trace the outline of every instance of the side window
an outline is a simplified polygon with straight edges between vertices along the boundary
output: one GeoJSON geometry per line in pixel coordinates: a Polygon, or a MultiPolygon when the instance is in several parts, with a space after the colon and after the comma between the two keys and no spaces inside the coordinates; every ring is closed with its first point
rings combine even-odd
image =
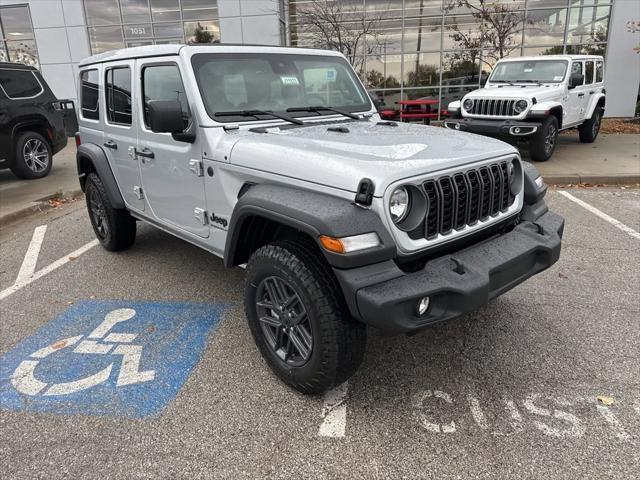
{"type": "Polygon", "coordinates": [[[129,67],[119,67],[106,70],[106,79],[105,86],[107,118],[109,122],[129,126],[132,122],[131,82],[131,71],[129,67]]]}
{"type": "Polygon", "coordinates": [[[583,74],[582,63],[583,62],[576,62],[572,63],[572,68],[571,73],[574,74],[583,74]]]}
{"type": "Polygon", "coordinates": [[[84,118],[94,120],[99,120],[99,101],[98,71],[94,69],[95,70],[86,70],[81,72],[81,116],[84,118]]]}
{"type": "Polygon", "coordinates": [[[585,64],[585,84],[589,84],[593,83],[594,77],[594,62],[592,61],[586,61],[585,64]]]}
{"type": "Polygon", "coordinates": [[[0,69],[0,86],[9,99],[29,98],[34,97],[42,93],[43,89],[39,81],[32,71],[5,69],[0,69]]]}
{"type": "Polygon", "coordinates": [[[596,64],[596,68],[595,73],[596,77],[595,81],[598,82],[602,82],[603,80],[604,69],[604,65],[602,61],[597,61],[596,64]]]}
{"type": "Polygon", "coordinates": [[[185,128],[189,125],[190,114],[187,97],[177,65],[157,65],[144,68],[142,73],[143,79],[144,113],[144,120],[147,127],[149,126],[147,117],[148,109],[148,103],[152,101],[163,100],[177,100],[181,103],[185,128]]]}

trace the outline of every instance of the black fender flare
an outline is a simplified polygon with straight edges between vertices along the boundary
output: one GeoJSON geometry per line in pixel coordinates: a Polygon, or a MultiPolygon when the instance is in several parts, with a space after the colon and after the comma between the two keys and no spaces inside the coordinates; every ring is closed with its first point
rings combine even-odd
{"type": "Polygon", "coordinates": [[[86,177],[87,173],[92,170],[88,166],[87,162],[91,165],[93,169],[102,181],[112,206],[117,209],[125,209],[125,203],[114,176],[106,155],[102,148],[96,144],[86,143],[79,146],[76,153],[77,168],[80,184],[83,191],[85,190],[86,177]]]}
{"type": "Polygon", "coordinates": [[[395,257],[397,253],[395,242],[377,214],[372,210],[358,206],[348,200],[322,193],[275,185],[259,184],[250,187],[239,199],[235,206],[232,214],[225,245],[224,263],[226,267],[233,267],[235,255],[244,223],[251,218],[257,216],[273,221],[307,234],[318,244],[320,235],[326,235],[337,238],[375,232],[382,242],[380,247],[344,254],[332,253],[320,247],[330,265],[337,268],[351,268],[384,261],[395,257]]]}

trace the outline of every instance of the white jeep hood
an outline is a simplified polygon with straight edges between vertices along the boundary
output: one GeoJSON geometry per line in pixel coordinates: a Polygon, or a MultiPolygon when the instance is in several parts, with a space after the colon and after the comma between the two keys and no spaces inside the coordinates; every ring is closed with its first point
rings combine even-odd
{"type": "Polygon", "coordinates": [[[375,121],[346,121],[311,125],[295,128],[268,128],[265,134],[242,129],[239,133],[240,137],[234,146],[229,160],[232,164],[278,174],[349,191],[355,192],[361,179],[369,178],[375,183],[375,196],[382,196],[387,186],[394,181],[504,155],[517,153],[516,149],[507,143],[487,137],[435,127],[401,123],[396,126],[377,125],[375,121]],[[344,127],[349,131],[344,133],[327,130],[336,127],[344,127]]]}
{"type": "Polygon", "coordinates": [[[530,99],[535,98],[540,101],[561,96],[562,87],[557,84],[548,84],[541,86],[528,84],[517,84],[512,87],[507,85],[499,86],[496,85],[478,89],[468,93],[464,98],[474,98],[518,99],[530,99]]]}

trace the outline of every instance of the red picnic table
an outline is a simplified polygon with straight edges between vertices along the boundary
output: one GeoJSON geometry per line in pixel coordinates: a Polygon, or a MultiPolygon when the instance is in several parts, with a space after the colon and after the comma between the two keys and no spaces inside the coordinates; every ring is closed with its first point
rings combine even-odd
{"type": "Polygon", "coordinates": [[[435,105],[439,104],[439,100],[435,99],[417,99],[415,100],[404,100],[395,102],[400,106],[400,119],[403,121],[414,119],[423,119],[425,124],[429,124],[431,119],[438,119],[438,111],[432,112],[431,109],[431,105],[435,105]]]}

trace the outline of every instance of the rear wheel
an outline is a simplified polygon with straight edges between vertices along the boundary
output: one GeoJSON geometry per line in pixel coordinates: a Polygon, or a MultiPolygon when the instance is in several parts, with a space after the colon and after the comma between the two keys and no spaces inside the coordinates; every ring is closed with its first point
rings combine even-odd
{"type": "Polygon", "coordinates": [[[303,242],[283,241],[267,245],[255,251],[248,262],[245,291],[245,309],[250,329],[263,358],[279,378],[298,391],[308,394],[321,393],[346,380],[356,371],[363,359],[366,343],[366,330],[363,324],[355,322],[350,316],[330,268],[314,247],[303,242]]]}
{"type": "Polygon", "coordinates": [[[539,130],[530,138],[529,145],[529,151],[531,159],[535,161],[547,161],[552,155],[556,147],[559,130],[558,129],[558,121],[556,117],[552,115],[544,120],[539,130]]]}
{"type": "Polygon", "coordinates": [[[87,207],[90,219],[95,235],[105,249],[112,251],[119,251],[127,249],[134,243],[136,234],[136,224],[135,220],[125,209],[114,209],[110,202],[103,184],[99,177],[95,173],[91,173],[87,176],[85,192],[87,207]]]}
{"type": "Polygon", "coordinates": [[[586,121],[578,127],[580,141],[583,143],[590,143],[594,142],[598,135],[604,110],[600,104],[595,109],[590,119],[586,121]]]}
{"type": "Polygon", "coordinates": [[[49,174],[52,166],[52,150],[50,144],[41,134],[31,131],[20,133],[17,140],[14,155],[14,161],[11,167],[11,171],[18,177],[24,179],[36,179],[44,177],[49,174]]]}

